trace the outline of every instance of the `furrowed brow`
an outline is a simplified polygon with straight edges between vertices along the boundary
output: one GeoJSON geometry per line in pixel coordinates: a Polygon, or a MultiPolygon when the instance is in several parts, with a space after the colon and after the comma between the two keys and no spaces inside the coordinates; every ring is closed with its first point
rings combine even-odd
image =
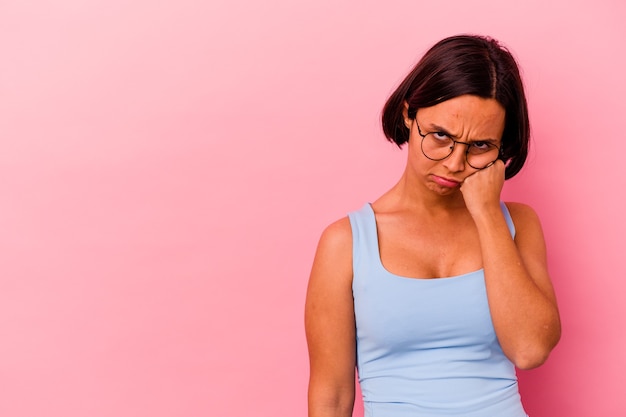
{"type": "MultiPolygon", "coordinates": [[[[459,136],[451,134],[449,130],[439,125],[431,123],[427,125],[429,130],[428,129],[428,133],[432,133],[439,132],[444,134],[455,140],[459,140],[459,136]]],[[[493,138],[475,139],[471,138],[473,139],[469,139],[469,143],[478,142],[488,142],[492,144],[497,145],[500,141],[493,138]]]]}
{"type": "Polygon", "coordinates": [[[451,138],[456,139],[458,138],[458,136],[451,134],[449,130],[441,126],[434,124],[430,124],[429,126],[430,130],[428,131],[432,133],[437,132],[443,133],[445,134],[451,138]]]}

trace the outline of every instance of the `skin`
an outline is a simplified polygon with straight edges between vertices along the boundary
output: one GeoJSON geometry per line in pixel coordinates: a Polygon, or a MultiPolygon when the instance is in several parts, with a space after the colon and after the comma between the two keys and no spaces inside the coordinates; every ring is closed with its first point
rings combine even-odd
{"type": "MultiPolygon", "coordinates": [[[[520,369],[529,369],[542,365],[560,338],[560,320],[554,293],[547,269],[545,242],[538,218],[530,207],[520,203],[506,203],[516,227],[516,237],[512,238],[500,207],[500,196],[504,180],[505,165],[501,160],[483,170],[472,169],[466,162],[466,146],[456,145],[452,154],[442,161],[431,161],[422,154],[416,120],[424,134],[442,128],[456,140],[465,142],[492,139],[499,143],[504,129],[505,109],[495,100],[466,95],[448,100],[432,107],[419,109],[415,121],[408,118],[405,104],[405,123],[411,132],[406,168],[397,184],[372,204],[377,222],[381,260],[385,268],[394,274],[416,279],[432,279],[460,275],[483,268],[491,316],[498,339],[506,356],[520,369]]],[[[347,217],[332,224],[322,233],[311,272],[305,310],[305,325],[310,358],[309,417],[351,417],[354,402],[356,356],[354,307],[352,297],[352,240],[350,224],[347,217]]]]}

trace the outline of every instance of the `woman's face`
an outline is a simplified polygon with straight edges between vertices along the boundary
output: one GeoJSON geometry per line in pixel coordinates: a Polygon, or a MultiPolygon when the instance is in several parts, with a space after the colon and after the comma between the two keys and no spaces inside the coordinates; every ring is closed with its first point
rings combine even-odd
{"type": "Polygon", "coordinates": [[[455,141],[470,143],[490,142],[500,147],[505,124],[505,109],[494,99],[487,99],[471,95],[462,95],[430,107],[418,109],[415,119],[408,119],[406,102],[404,114],[405,123],[410,130],[408,163],[407,167],[409,175],[413,175],[425,182],[428,188],[441,194],[448,194],[456,192],[465,178],[479,170],[468,165],[466,157],[468,146],[460,143],[456,143],[452,152],[447,158],[439,161],[430,160],[422,153],[422,135],[435,133],[437,138],[449,137],[455,141]]]}

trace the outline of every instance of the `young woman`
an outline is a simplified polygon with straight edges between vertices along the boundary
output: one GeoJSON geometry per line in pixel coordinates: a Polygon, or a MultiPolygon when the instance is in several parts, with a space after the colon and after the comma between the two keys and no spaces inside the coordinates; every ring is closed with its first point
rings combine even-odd
{"type": "Polygon", "coordinates": [[[446,38],[431,48],[387,101],[381,118],[386,138],[400,146],[408,144],[407,165],[399,182],[380,198],[330,225],[321,236],[310,277],[305,310],[305,320],[310,359],[309,417],[351,417],[355,392],[355,366],[362,391],[366,417],[525,417],[518,390],[515,368],[528,369],[541,365],[560,338],[560,323],[557,305],[547,269],[545,245],[540,223],[534,211],[525,204],[500,202],[502,184],[521,170],[528,152],[529,128],[526,101],[517,65],[510,53],[491,38],[464,35],[446,38]]]}

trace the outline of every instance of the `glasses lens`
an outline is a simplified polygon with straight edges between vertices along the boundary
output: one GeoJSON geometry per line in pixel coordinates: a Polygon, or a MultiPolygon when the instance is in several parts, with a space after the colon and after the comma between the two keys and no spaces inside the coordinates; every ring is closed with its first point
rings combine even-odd
{"type": "Polygon", "coordinates": [[[448,136],[437,133],[428,133],[423,137],[421,147],[422,147],[422,151],[427,158],[438,161],[447,158],[452,153],[454,146],[454,142],[448,136]]]}
{"type": "Polygon", "coordinates": [[[477,169],[481,169],[490,165],[498,159],[499,155],[499,148],[491,142],[474,141],[468,145],[467,156],[467,161],[470,166],[477,169]]]}
{"type": "MultiPolygon", "coordinates": [[[[498,159],[499,153],[499,148],[490,142],[474,141],[468,144],[461,143],[467,147],[466,156],[467,162],[470,166],[476,169],[482,169],[488,166],[498,159]]],[[[447,158],[453,151],[455,146],[455,142],[447,136],[435,132],[426,134],[423,138],[421,146],[423,154],[429,159],[438,161],[447,158]]]]}

